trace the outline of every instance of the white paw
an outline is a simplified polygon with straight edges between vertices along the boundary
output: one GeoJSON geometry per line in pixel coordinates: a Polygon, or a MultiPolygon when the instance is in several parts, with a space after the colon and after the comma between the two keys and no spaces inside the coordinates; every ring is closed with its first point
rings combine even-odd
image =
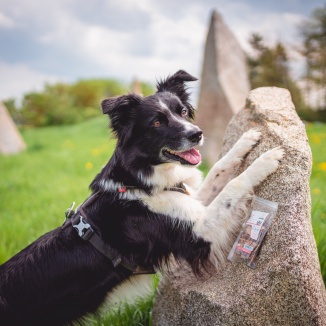
{"type": "Polygon", "coordinates": [[[266,164],[267,169],[270,171],[269,174],[275,172],[278,167],[280,162],[282,159],[284,155],[284,150],[280,147],[276,147],[262,154],[258,159],[264,161],[264,164],[266,164]]]}
{"type": "Polygon", "coordinates": [[[279,165],[280,161],[284,155],[284,151],[281,147],[277,147],[264,153],[258,158],[252,164],[247,170],[254,185],[257,185],[265,179],[271,174],[276,171],[279,165]]]}
{"type": "Polygon", "coordinates": [[[255,129],[250,129],[250,130],[244,133],[241,137],[236,143],[234,147],[236,156],[239,158],[243,158],[257,143],[261,137],[261,132],[255,129]]]}

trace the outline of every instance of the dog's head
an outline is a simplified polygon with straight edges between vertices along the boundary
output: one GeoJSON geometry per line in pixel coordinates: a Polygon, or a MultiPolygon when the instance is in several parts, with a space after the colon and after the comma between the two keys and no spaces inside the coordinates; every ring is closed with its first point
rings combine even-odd
{"type": "Polygon", "coordinates": [[[150,96],[144,97],[134,94],[130,94],[107,99],[102,101],[102,109],[104,114],[109,114],[111,126],[118,140],[117,147],[123,149],[125,155],[131,155],[130,159],[141,158],[143,162],[152,165],[167,163],[177,163],[196,166],[200,163],[201,157],[199,153],[194,147],[203,143],[202,131],[190,122],[194,117],[194,110],[189,101],[189,96],[184,82],[194,81],[198,79],[181,70],[157,84],[157,92],[150,96]]]}

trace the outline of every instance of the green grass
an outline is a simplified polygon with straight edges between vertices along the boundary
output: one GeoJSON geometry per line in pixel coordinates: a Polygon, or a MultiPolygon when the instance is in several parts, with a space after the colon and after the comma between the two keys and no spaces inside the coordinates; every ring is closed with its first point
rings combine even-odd
{"type": "MultiPolygon", "coordinates": [[[[27,151],[14,156],[0,156],[0,264],[4,262],[27,245],[49,230],[61,225],[64,219],[64,211],[74,201],[78,204],[84,200],[89,194],[88,186],[96,174],[108,160],[112,154],[115,142],[109,135],[106,118],[99,117],[78,125],[23,130],[22,134],[28,145],[27,151]]],[[[311,181],[312,207],[312,222],[320,259],[324,281],[326,283],[326,151],[326,124],[307,124],[307,130],[314,159],[311,181]]],[[[89,323],[95,325],[151,325],[151,312],[154,295],[147,300],[138,302],[136,306],[127,304],[113,309],[105,316],[89,323]]]]}
{"type": "Polygon", "coordinates": [[[97,319],[90,320],[90,325],[99,326],[105,326],[109,325],[116,326],[148,326],[152,325],[152,309],[154,301],[155,295],[155,290],[158,286],[159,278],[156,274],[153,278],[153,292],[145,299],[138,300],[132,304],[128,303],[124,303],[117,306],[113,308],[105,315],[97,319]]]}
{"type": "Polygon", "coordinates": [[[29,243],[50,229],[60,225],[64,219],[64,211],[74,201],[78,204],[84,200],[89,194],[88,186],[96,174],[107,161],[112,154],[115,142],[109,138],[106,120],[102,117],[78,125],[24,130],[23,134],[28,146],[28,150],[18,155],[8,156],[0,156],[0,261],[1,264],[29,243]]]}
{"type": "Polygon", "coordinates": [[[313,165],[310,184],[312,201],[312,220],[313,230],[317,245],[319,258],[324,282],[326,285],[326,195],[325,197],[326,191],[326,124],[307,124],[307,131],[313,155],[313,165]]]}

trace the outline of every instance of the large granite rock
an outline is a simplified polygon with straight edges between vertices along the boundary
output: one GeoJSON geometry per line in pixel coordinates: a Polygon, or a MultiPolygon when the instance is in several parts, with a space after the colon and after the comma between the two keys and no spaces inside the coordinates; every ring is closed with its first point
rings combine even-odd
{"type": "Polygon", "coordinates": [[[258,259],[256,269],[250,269],[246,265],[227,262],[226,266],[208,278],[195,278],[187,266],[173,267],[173,274],[162,279],[153,312],[154,325],[252,325],[326,325],[326,294],[320,271],[315,241],[313,236],[310,215],[310,199],[309,182],[312,159],[304,125],[298,117],[291,101],[290,94],[286,89],[273,88],[260,88],[250,92],[244,109],[234,116],[227,128],[222,149],[222,154],[226,153],[241,135],[250,128],[257,128],[262,131],[262,140],[245,159],[241,168],[245,169],[257,157],[266,150],[276,146],[283,146],[286,154],[279,169],[255,190],[255,194],[263,198],[279,203],[279,210],[267,234],[258,259]]]}
{"type": "Polygon", "coordinates": [[[15,154],[25,149],[26,145],[19,132],[16,126],[8,112],[5,106],[0,102],[0,154],[15,154]]]}
{"type": "Polygon", "coordinates": [[[221,16],[215,10],[212,14],[205,49],[201,81],[201,86],[198,105],[198,111],[196,115],[196,121],[203,131],[206,138],[205,144],[201,152],[205,161],[212,165],[219,157],[222,145],[222,141],[225,129],[232,116],[242,108],[250,88],[248,77],[247,63],[245,54],[236,38],[223,21],[221,16]]]}

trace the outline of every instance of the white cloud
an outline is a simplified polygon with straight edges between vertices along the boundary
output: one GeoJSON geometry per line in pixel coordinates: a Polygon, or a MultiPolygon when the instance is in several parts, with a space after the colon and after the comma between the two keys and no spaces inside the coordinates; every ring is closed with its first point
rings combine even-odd
{"type": "Polygon", "coordinates": [[[20,30],[25,30],[42,48],[39,53],[35,48],[33,60],[25,61],[24,53],[15,61],[21,64],[8,64],[0,62],[2,84],[7,84],[0,92],[15,95],[13,91],[27,90],[28,80],[31,88],[43,86],[44,80],[58,80],[54,67],[51,71],[48,66],[59,66],[69,80],[97,76],[118,78],[129,82],[135,77],[152,82],[181,68],[200,78],[204,47],[209,21],[209,14],[214,7],[220,10],[224,21],[234,33],[244,49],[249,51],[248,38],[252,32],[258,32],[264,35],[266,42],[273,43],[279,40],[283,42],[295,42],[296,27],[303,18],[295,9],[282,12],[265,10],[263,5],[257,5],[257,1],[240,1],[204,0],[200,2],[191,0],[179,2],[168,0],[162,2],[146,0],[113,0],[86,2],[79,0],[31,0],[27,2],[19,0],[12,0],[7,3],[2,3],[2,9],[0,13],[0,28],[12,29],[18,26],[20,30]],[[43,67],[47,68],[50,74],[42,72],[43,67]],[[118,9],[119,16],[115,17],[115,9],[118,9]],[[43,49],[49,49],[42,57],[43,49]]]}
{"type": "Polygon", "coordinates": [[[1,80],[6,81],[1,83],[0,94],[0,100],[4,100],[11,97],[18,98],[20,100],[23,93],[33,91],[37,91],[41,90],[45,83],[55,82],[63,79],[61,77],[55,76],[46,75],[40,72],[34,71],[24,64],[10,64],[0,61],[0,72],[1,80]]]}
{"type": "Polygon", "coordinates": [[[103,76],[115,76],[127,80],[135,76],[153,81],[154,77],[164,76],[181,68],[189,69],[198,75],[202,51],[202,46],[205,35],[205,27],[196,16],[195,11],[179,20],[169,19],[166,15],[152,11],[151,16],[150,28],[132,32],[126,31],[116,31],[108,26],[91,24],[78,20],[66,13],[60,20],[53,32],[44,33],[40,38],[41,42],[59,47],[87,59],[93,65],[103,72],[103,76]]]}
{"type": "Polygon", "coordinates": [[[138,1],[132,0],[123,0],[125,1],[117,0],[110,0],[112,1],[108,1],[115,5],[120,6],[120,7],[128,10],[139,9],[144,10],[142,11],[151,12],[152,10],[153,4],[154,3],[149,0],[136,0],[138,1]]]}
{"type": "Polygon", "coordinates": [[[14,21],[14,20],[7,16],[3,13],[0,10],[0,29],[1,27],[6,28],[11,28],[15,26],[16,25],[14,21]]]}

